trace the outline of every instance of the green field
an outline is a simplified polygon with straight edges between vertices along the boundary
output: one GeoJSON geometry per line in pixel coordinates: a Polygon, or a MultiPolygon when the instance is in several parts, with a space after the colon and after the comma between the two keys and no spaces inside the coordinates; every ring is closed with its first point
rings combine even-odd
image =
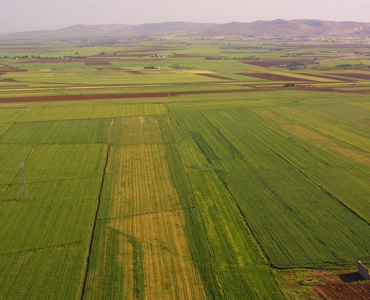
{"type": "MultiPolygon", "coordinates": [[[[282,50],[275,51],[260,41],[174,41],[166,47],[158,40],[144,40],[135,44],[78,48],[75,41],[55,41],[23,45],[18,51],[20,41],[4,42],[4,56],[36,55],[46,57],[79,54],[97,60],[100,51],[110,54],[131,50],[128,60],[112,58],[110,64],[93,65],[82,62],[49,62],[45,59],[35,62],[30,59],[0,59],[0,117],[0,271],[0,299],[319,299],[313,288],[298,284],[318,270],[354,270],[358,259],[370,265],[370,249],[366,243],[370,232],[370,101],[366,92],[370,90],[370,79],[351,78],[352,73],[365,74],[363,70],[341,70],[343,77],[329,74],[340,64],[353,64],[354,59],[342,59],[343,53],[337,53],[337,59],[307,65],[305,70],[289,70],[281,66],[267,67],[262,64],[285,58],[292,51],[275,42],[282,50]],[[153,63],[149,55],[159,53],[167,57],[153,63]],[[241,58],[256,56],[263,59],[242,63],[241,58]],[[291,82],[273,78],[273,74],[290,77],[291,82]],[[149,65],[161,66],[159,70],[143,69],[149,65]],[[239,73],[258,73],[260,77],[244,76],[239,73]],[[292,82],[297,83],[287,89],[284,85],[292,82]],[[165,50],[149,51],[156,46],[165,50]]],[[[324,57],[319,47],[306,48],[302,55],[324,57]]]]}

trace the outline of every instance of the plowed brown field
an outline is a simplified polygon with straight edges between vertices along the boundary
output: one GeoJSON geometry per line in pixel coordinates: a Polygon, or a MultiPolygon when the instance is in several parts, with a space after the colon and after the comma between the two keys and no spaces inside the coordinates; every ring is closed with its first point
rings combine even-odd
{"type": "Polygon", "coordinates": [[[321,285],[314,287],[315,291],[319,293],[319,295],[325,299],[330,300],[370,300],[370,283],[336,283],[334,284],[329,284],[321,285]]]}
{"type": "MultiPolygon", "coordinates": [[[[43,96],[25,97],[0,98],[0,103],[32,102],[60,101],[88,100],[107,99],[113,99],[136,98],[145,98],[164,97],[168,97],[168,92],[149,92],[147,93],[139,93],[117,94],[112,94],[72,95],[43,96]]],[[[203,94],[226,93],[231,93],[265,91],[271,91],[274,89],[266,89],[262,88],[260,89],[246,89],[224,90],[216,90],[194,91],[189,91],[171,92],[171,97],[180,95],[197,94],[203,94]]]]}
{"type": "MultiPolygon", "coordinates": [[[[104,94],[82,95],[69,95],[47,96],[22,97],[0,98],[0,103],[34,102],[61,101],[89,100],[118,99],[143,98],[168,97],[168,92],[149,92],[147,93],[139,93],[117,94],[104,94]]],[[[272,88],[266,88],[244,89],[216,90],[190,91],[171,92],[171,97],[182,95],[201,94],[235,93],[259,92],[281,90],[287,88],[281,87],[276,87],[272,88]]],[[[358,93],[363,94],[370,93],[370,90],[338,90],[334,87],[327,87],[323,88],[313,87],[304,87],[300,88],[295,88],[293,89],[307,91],[326,92],[351,93],[358,93]]]]}

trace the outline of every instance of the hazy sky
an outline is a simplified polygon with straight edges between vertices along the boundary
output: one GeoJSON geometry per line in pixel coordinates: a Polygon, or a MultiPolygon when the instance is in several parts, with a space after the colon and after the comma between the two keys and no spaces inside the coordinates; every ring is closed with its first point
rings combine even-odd
{"type": "Polygon", "coordinates": [[[243,22],[252,22],[257,20],[292,19],[314,19],[338,21],[357,21],[370,22],[370,0],[0,0],[0,33],[46,29],[56,29],[78,24],[139,24],[177,21],[223,23],[236,21],[243,22]]]}

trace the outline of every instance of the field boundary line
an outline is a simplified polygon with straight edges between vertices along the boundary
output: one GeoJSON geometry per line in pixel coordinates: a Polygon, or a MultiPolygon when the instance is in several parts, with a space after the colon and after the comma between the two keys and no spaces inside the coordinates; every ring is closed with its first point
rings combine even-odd
{"type": "Polygon", "coordinates": [[[98,197],[97,206],[95,213],[93,225],[90,242],[88,255],[86,261],[86,267],[84,279],[80,299],[83,300],[85,296],[86,286],[88,276],[90,267],[92,249],[96,231],[96,226],[101,202],[102,192],[105,180],[106,171],[108,164],[111,146],[111,144],[108,144],[108,148],[107,150],[105,163],[103,171],[101,184],[99,193],[98,197]]]}
{"type": "Polygon", "coordinates": [[[277,285],[280,291],[282,292],[280,285],[276,278],[276,277],[273,273],[272,269],[276,268],[273,264],[270,257],[265,250],[263,246],[259,241],[257,238],[255,233],[249,223],[247,219],[246,215],[243,211],[240,205],[230,190],[227,183],[222,177],[222,172],[215,170],[214,172],[222,183],[227,192],[235,205],[240,216],[242,220],[242,222],[245,227],[250,234],[251,237],[250,242],[254,243],[256,247],[257,251],[261,257],[263,263],[264,262],[269,268],[269,275],[270,273],[272,279],[277,285]]]}
{"type": "Polygon", "coordinates": [[[324,193],[325,193],[341,205],[351,213],[353,214],[368,225],[369,226],[370,226],[370,222],[363,217],[358,213],[343,202],[338,197],[334,195],[321,184],[313,179],[302,170],[297,170],[302,174],[317,186],[321,189],[322,189],[324,193]]]}

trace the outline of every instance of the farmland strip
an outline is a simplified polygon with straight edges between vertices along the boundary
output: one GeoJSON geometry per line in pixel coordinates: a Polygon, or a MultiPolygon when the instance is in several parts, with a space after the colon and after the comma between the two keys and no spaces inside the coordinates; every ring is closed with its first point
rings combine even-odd
{"type": "MultiPolygon", "coordinates": [[[[178,138],[182,158],[174,159],[174,153],[170,153],[173,158],[169,160],[170,166],[174,169],[173,176],[175,185],[184,197],[182,200],[196,204],[197,211],[188,211],[187,217],[189,225],[188,230],[189,240],[192,244],[192,252],[205,284],[209,297],[213,299],[262,299],[268,293],[272,299],[281,299],[282,295],[273,277],[267,261],[260,251],[256,242],[244,223],[243,218],[239,213],[229,194],[214,171],[205,165],[203,171],[194,168],[198,160],[208,160],[208,165],[216,159],[214,148],[207,144],[206,139],[213,134],[203,134],[203,130],[213,132],[214,128],[208,124],[200,113],[190,116],[186,114],[183,120],[180,115],[173,116],[172,123],[178,138]],[[195,149],[191,143],[191,153],[187,154],[191,140],[195,145],[195,149]],[[256,285],[259,292],[255,290],[256,285]],[[197,132],[193,130],[201,131],[202,133],[197,132]],[[209,155],[208,159],[204,155],[209,155]]],[[[225,156],[234,155],[239,153],[226,142],[227,152],[225,156]]],[[[219,132],[217,135],[223,143],[225,140],[219,132]]],[[[177,147],[173,146],[174,149],[168,150],[176,151],[177,147]]]]}
{"type": "Polygon", "coordinates": [[[100,207],[101,201],[102,192],[104,184],[105,176],[108,163],[111,145],[109,143],[107,150],[106,158],[102,176],[101,186],[100,189],[98,199],[93,225],[90,241],[89,249],[86,261],[86,266],[85,275],[82,288],[81,296],[80,300],[84,299],[86,287],[86,284],[88,276],[90,265],[92,249],[96,230],[96,224],[98,220],[98,215],[100,207]]]}

